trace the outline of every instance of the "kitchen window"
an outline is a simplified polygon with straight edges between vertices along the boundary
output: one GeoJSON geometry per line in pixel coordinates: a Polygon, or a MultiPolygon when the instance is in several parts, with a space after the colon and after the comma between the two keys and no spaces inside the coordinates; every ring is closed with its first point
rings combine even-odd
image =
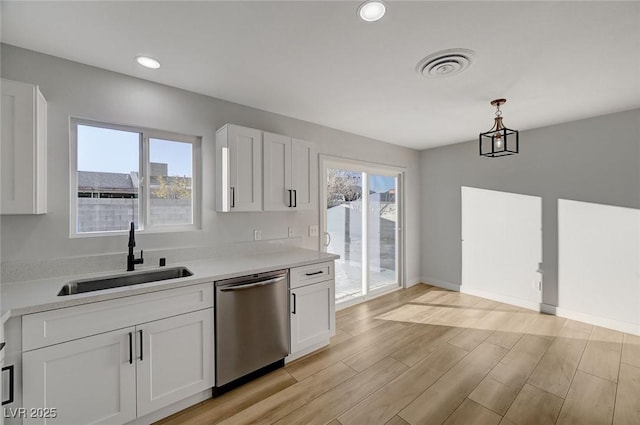
{"type": "Polygon", "coordinates": [[[71,119],[71,164],[70,181],[71,207],[70,222],[71,236],[93,236],[127,232],[130,221],[134,222],[138,231],[155,232],[195,229],[199,227],[200,138],[141,128],[108,124],[85,120],[71,119]]]}

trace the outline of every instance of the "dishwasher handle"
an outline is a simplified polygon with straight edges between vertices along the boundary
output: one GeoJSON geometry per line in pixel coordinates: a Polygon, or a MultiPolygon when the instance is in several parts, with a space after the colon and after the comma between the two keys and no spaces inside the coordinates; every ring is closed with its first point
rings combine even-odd
{"type": "Polygon", "coordinates": [[[258,287],[266,286],[274,284],[283,280],[283,277],[275,278],[258,282],[247,284],[231,286],[219,288],[221,292],[225,292],[238,291],[250,289],[258,287]]]}

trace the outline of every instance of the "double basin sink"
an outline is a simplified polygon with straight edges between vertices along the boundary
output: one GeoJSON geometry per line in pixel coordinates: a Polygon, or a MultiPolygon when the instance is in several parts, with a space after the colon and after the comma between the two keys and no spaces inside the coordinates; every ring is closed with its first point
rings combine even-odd
{"type": "Polygon", "coordinates": [[[188,277],[194,275],[188,268],[180,266],[181,267],[165,268],[149,271],[132,272],[123,274],[112,275],[93,279],[84,279],[71,281],[63,286],[57,296],[64,296],[102,290],[166,280],[188,277]]]}

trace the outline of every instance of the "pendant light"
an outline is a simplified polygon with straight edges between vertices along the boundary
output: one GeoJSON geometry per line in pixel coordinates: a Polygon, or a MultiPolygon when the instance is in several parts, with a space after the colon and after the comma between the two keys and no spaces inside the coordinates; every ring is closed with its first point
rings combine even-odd
{"type": "Polygon", "coordinates": [[[479,135],[479,150],[480,156],[491,157],[498,157],[516,154],[519,152],[519,132],[505,127],[502,121],[502,112],[499,107],[505,103],[507,99],[497,99],[491,101],[491,105],[496,107],[496,116],[494,120],[494,125],[490,130],[479,135]]]}

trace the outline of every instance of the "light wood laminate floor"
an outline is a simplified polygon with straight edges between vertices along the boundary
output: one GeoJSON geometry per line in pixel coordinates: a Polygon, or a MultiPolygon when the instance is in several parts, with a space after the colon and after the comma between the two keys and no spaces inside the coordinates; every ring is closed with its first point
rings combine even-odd
{"type": "Polygon", "coordinates": [[[337,334],[328,347],[215,399],[208,400],[161,421],[157,425],[267,424],[394,425],[418,424],[445,425],[640,425],[640,337],[536,312],[472,296],[421,284],[337,312],[337,334]]]}

